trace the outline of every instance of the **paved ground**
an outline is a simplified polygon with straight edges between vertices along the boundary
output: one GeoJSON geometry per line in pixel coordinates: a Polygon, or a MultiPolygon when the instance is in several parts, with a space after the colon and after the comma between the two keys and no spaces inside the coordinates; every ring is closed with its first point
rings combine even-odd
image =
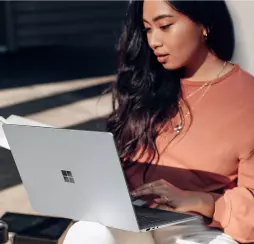
{"type": "MultiPolygon", "coordinates": [[[[82,50],[85,54],[83,56],[78,51],[79,60],[73,63],[75,51],[71,54],[70,50],[64,54],[57,50],[58,59],[55,58],[56,53],[51,49],[46,56],[45,51],[38,50],[34,50],[19,54],[3,56],[0,57],[0,64],[5,67],[4,71],[0,74],[0,116],[7,117],[12,114],[18,115],[44,123],[59,127],[64,127],[78,129],[94,129],[103,130],[105,125],[103,117],[110,113],[111,109],[111,95],[100,95],[115,80],[113,69],[113,64],[107,70],[104,65],[109,65],[108,58],[107,63],[103,62],[89,53],[82,50]],[[83,60],[84,71],[81,67],[77,68],[81,61],[81,56],[83,60]],[[39,59],[44,56],[44,61],[39,59]],[[53,62],[48,56],[52,56],[53,62]],[[96,73],[95,64],[98,70],[96,73]],[[59,61],[58,65],[54,62],[59,61]]],[[[7,211],[26,213],[33,213],[24,188],[22,184],[14,162],[10,152],[0,147],[0,216],[7,211]]]]}

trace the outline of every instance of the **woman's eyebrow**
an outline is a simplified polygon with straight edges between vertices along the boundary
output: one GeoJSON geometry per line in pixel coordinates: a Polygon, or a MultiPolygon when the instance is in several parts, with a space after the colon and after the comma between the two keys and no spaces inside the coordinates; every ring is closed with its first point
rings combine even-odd
{"type": "MultiPolygon", "coordinates": [[[[155,22],[161,19],[166,18],[170,18],[174,16],[167,14],[163,14],[158,16],[157,16],[154,18],[153,19],[154,23],[155,22]]],[[[145,19],[143,17],[143,21],[147,23],[150,23],[145,19]]]]}

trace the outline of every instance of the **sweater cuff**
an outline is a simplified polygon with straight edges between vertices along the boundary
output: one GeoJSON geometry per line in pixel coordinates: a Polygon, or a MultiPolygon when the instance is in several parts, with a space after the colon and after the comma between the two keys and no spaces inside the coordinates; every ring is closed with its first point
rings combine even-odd
{"type": "Polygon", "coordinates": [[[214,200],[215,204],[215,210],[212,218],[210,223],[208,223],[209,228],[210,227],[223,228],[227,227],[227,226],[229,223],[231,212],[231,204],[229,200],[226,196],[226,192],[224,195],[215,193],[210,193],[212,196],[214,200]]]}

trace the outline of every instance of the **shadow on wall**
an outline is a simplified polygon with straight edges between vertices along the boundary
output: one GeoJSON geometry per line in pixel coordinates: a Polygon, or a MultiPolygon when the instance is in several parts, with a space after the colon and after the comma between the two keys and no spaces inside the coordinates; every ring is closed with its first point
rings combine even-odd
{"type": "Polygon", "coordinates": [[[108,48],[91,48],[64,46],[56,46],[54,47],[45,47],[21,49],[15,53],[10,53],[0,54],[0,64],[1,68],[0,77],[0,89],[28,86],[38,84],[56,82],[77,79],[94,77],[98,77],[115,74],[116,72],[116,55],[115,50],[108,48]]]}
{"type": "Polygon", "coordinates": [[[45,111],[50,109],[57,108],[80,101],[92,98],[101,96],[105,91],[109,89],[113,81],[104,83],[92,86],[68,92],[64,92],[60,94],[50,96],[42,98],[39,98],[8,106],[0,108],[0,116],[7,117],[13,114],[20,116],[27,116],[36,113],[45,111]]]}

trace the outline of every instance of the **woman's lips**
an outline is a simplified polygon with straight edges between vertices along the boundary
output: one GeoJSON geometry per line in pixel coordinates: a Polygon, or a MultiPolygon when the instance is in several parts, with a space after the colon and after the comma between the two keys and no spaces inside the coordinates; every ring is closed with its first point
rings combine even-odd
{"type": "Polygon", "coordinates": [[[158,62],[163,63],[165,63],[166,62],[169,55],[168,54],[166,55],[157,56],[157,58],[158,62]]]}

